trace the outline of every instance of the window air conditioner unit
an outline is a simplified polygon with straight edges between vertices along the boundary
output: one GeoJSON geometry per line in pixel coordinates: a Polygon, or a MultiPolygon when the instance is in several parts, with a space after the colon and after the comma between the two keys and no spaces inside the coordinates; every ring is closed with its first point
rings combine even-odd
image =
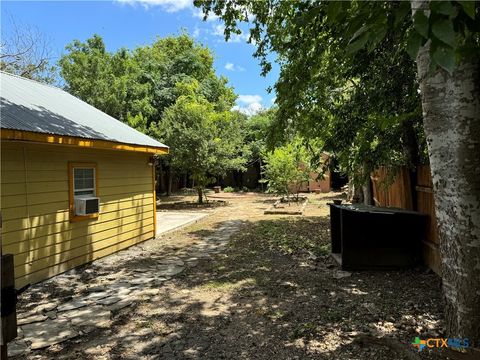
{"type": "Polygon", "coordinates": [[[75,199],[75,214],[80,216],[85,215],[95,214],[99,212],[99,198],[95,197],[78,197],[76,198],[75,199]]]}

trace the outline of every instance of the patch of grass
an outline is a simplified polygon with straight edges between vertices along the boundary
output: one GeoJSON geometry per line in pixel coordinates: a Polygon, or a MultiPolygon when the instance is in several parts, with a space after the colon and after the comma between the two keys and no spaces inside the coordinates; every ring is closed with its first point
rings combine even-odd
{"type": "Polygon", "coordinates": [[[238,290],[244,287],[249,286],[253,286],[256,284],[256,280],[252,278],[247,278],[249,279],[244,279],[239,281],[217,280],[213,280],[199,286],[198,288],[202,290],[210,291],[229,292],[234,290],[238,290]]]}
{"type": "Polygon", "coordinates": [[[220,272],[226,271],[227,268],[225,267],[227,266],[221,265],[217,266],[214,269],[215,271],[220,272]]]}
{"type": "Polygon", "coordinates": [[[268,314],[268,317],[274,320],[280,319],[281,318],[285,316],[285,314],[284,312],[280,310],[277,310],[272,313],[268,314]]]}
{"type": "Polygon", "coordinates": [[[323,314],[323,318],[327,321],[332,323],[336,323],[342,321],[344,318],[345,314],[345,310],[344,308],[336,309],[335,308],[327,311],[323,314]]]}
{"type": "Polygon", "coordinates": [[[308,323],[301,324],[298,326],[291,332],[289,334],[290,339],[295,340],[295,339],[312,337],[314,335],[318,332],[318,328],[315,324],[311,322],[306,322],[308,323]]]}
{"type": "Polygon", "coordinates": [[[331,243],[326,243],[328,244],[320,245],[318,248],[318,254],[321,255],[329,255],[331,252],[331,243]]]}
{"type": "Polygon", "coordinates": [[[278,250],[285,254],[310,253],[317,256],[329,254],[330,250],[329,225],[328,219],[316,218],[303,218],[299,219],[289,219],[263,220],[256,223],[240,235],[240,240],[247,240],[250,244],[249,248],[251,252],[256,247],[267,247],[271,249],[278,250]]]}

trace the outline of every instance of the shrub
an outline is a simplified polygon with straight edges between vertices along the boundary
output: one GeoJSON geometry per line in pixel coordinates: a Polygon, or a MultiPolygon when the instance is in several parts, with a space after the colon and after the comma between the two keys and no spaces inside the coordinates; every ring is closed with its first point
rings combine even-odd
{"type": "Polygon", "coordinates": [[[261,182],[266,182],[268,187],[267,191],[282,195],[289,197],[290,194],[297,194],[297,196],[303,182],[308,181],[309,177],[310,169],[308,165],[310,161],[307,154],[306,148],[297,142],[294,142],[277,148],[272,152],[264,154],[265,164],[263,168],[263,172],[264,180],[261,182]]]}

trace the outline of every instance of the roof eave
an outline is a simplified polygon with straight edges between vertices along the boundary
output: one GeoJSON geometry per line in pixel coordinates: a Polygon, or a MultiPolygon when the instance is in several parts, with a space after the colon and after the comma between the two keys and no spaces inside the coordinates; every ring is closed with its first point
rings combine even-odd
{"type": "Polygon", "coordinates": [[[91,139],[69,136],[35,132],[21,130],[7,129],[1,128],[1,140],[20,141],[25,141],[38,143],[51,144],[97,149],[138,152],[154,154],[162,154],[164,155],[169,153],[169,149],[167,146],[163,147],[156,147],[152,146],[131,144],[99,139],[91,139]]]}

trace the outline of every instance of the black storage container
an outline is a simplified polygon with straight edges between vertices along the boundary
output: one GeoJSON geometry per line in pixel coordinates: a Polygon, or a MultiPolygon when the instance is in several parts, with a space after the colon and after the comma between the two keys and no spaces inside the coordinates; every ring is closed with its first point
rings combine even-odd
{"type": "Polygon", "coordinates": [[[343,205],[328,204],[330,209],[332,256],[339,262],[344,270],[392,269],[413,267],[421,263],[421,248],[425,233],[427,216],[421,213],[400,209],[369,206],[361,204],[343,205]]]}

